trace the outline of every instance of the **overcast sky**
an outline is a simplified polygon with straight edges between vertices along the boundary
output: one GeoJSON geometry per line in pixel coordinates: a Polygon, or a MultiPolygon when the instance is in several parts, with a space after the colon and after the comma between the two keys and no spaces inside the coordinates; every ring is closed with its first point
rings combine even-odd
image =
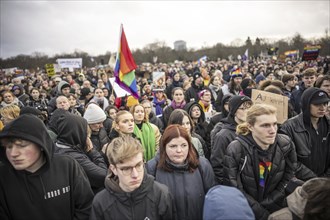
{"type": "Polygon", "coordinates": [[[229,44],[236,39],[246,40],[248,36],[253,40],[257,37],[278,39],[292,36],[298,32],[307,38],[324,36],[325,30],[330,28],[330,0],[316,1],[211,1],[127,1],[123,2],[115,1],[43,1],[27,0],[23,1],[7,0],[1,0],[0,57],[6,58],[20,54],[30,54],[36,51],[44,53],[51,56],[65,52],[71,53],[78,49],[93,55],[105,54],[107,51],[116,52],[118,45],[120,24],[123,24],[127,39],[131,49],[142,48],[148,44],[157,41],[165,41],[167,45],[173,48],[173,42],[177,40],[185,40],[188,48],[198,49],[204,46],[212,46],[219,42],[229,44]]]}

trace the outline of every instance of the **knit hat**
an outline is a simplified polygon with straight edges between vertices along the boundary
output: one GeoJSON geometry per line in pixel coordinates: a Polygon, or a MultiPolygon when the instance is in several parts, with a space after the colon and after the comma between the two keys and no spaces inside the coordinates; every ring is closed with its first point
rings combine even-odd
{"type": "Polygon", "coordinates": [[[242,77],[242,74],[240,68],[238,68],[234,69],[236,68],[232,69],[230,76],[231,74],[231,78],[242,77]]]}
{"type": "Polygon", "coordinates": [[[195,71],[193,74],[193,80],[194,82],[197,78],[202,77],[201,73],[199,71],[195,71]]]}
{"type": "Polygon", "coordinates": [[[229,114],[233,116],[234,116],[239,107],[245,102],[249,101],[253,102],[252,101],[248,96],[242,96],[236,95],[232,97],[229,101],[229,114]]]}
{"type": "Polygon", "coordinates": [[[93,124],[102,122],[106,119],[106,115],[105,112],[97,105],[92,103],[90,104],[89,104],[85,112],[83,117],[86,119],[88,124],[93,124]]]}

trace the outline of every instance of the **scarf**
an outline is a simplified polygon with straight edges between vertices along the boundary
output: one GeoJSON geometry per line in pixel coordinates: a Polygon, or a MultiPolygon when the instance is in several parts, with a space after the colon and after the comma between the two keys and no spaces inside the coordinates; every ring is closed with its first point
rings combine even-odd
{"type": "Polygon", "coordinates": [[[173,100],[172,99],[171,105],[173,108],[174,109],[183,109],[186,104],[187,103],[183,100],[182,102],[178,104],[173,100]]]}
{"type": "Polygon", "coordinates": [[[155,148],[156,142],[154,129],[151,127],[150,123],[146,123],[144,122],[143,121],[141,131],[139,128],[135,123],[134,128],[134,133],[139,140],[140,140],[142,145],[144,149],[144,158],[146,162],[153,158],[155,155],[156,148],[155,150],[155,148]]]}
{"type": "Polygon", "coordinates": [[[162,107],[164,104],[166,100],[167,99],[164,99],[160,101],[159,102],[155,96],[153,102],[154,103],[156,112],[156,116],[161,115],[163,114],[163,110],[162,107]]]}
{"type": "Polygon", "coordinates": [[[210,105],[210,103],[205,102],[202,100],[201,100],[197,103],[201,105],[203,112],[208,112],[210,105]]]}

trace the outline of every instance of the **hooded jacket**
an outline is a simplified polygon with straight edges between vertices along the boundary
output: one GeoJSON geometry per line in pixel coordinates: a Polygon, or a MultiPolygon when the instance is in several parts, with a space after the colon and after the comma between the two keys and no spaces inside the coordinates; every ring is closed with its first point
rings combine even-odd
{"type": "Polygon", "coordinates": [[[313,139],[316,139],[317,143],[312,143],[312,139],[309,129],[313,127],[311,123],[310,105],[312,97],[315,93],[319,92],[320,90],[316,88],[312,88],[307,90],[301,97],[302,111],[299,115],[289,119],[280,127],[280,132],[288,135],[292,140],[295,143],[298,163],[297,164],[296,177],[302,180],[307,180],[313,178],[317,176],[330,176],[330,148],[329,150],[330,142],[330,119],[325,116],[319,119],[324,126],[322,127],[327,127],[327,132],[326,136],[321,137],[314,137],[313,139]],[[318,155],[318,160],[313,159],[312,155],[313,153],[318,155]]]}
{"type": "Polygon", "coordinates": [[[106,176],[107,172],[107,166],[103,158],[99,152],[94,148],[88,152],[86,152],[87,126],[87,121],[82,117],[71,114],[64,114],[58,118],[57,125],[57,129],[58,133],[56,145],[56,153],[63,155],[68,155],[75,159],[79,163],[86,173],[93,191],[96,192],[104,188],[104,180],[106,176]]]}
{"type": "Polygon", "coordinates": [[[292,92],[290,100],[290,102],[294,108],[294,111],[299,114],[304,106],[305,105],[301,105],[301,97],[303,93],[306,89],[305,85],[302,81],[299,85],[299,89],[292,92]]]}
{"type": "Polygon", "coordinates": [[[114,220],[121,219],[119,220],[144,219],[160,219],[164,220],[166,219],[170,220],[174,218],[173,213],[173,203],[171,194],[166,186],[155,181],[153,177],[145,173],[140,187],[132,192],[125,192],[120,188],[118,178],[110,173],[105,180],[105,189],[98,193],[94,198],[91,213],[90,220],[114,220]]]}
{"type": "Polygon", "coordinates": [[[207,132],[207,127],[208,123],[205,120],[205,114],[203,111],[202,107],[196,102],[190,102],[185,105],[184,109],[191,117],[192,109],[194,106],[198,106],[200,110],[201,114],[199,118],[198,117],[198,121],[195,125],[194,132],[203,138],[204,140],[206,144],[206,145],[203,146],[204,152],[204,154],[206,158],[210,158],[210,136],[207,132]]]}
{"type": "Polygon", "coordinates": [[[40,169],[33,173],[23,170],[15,170],[7,159],[4,146],[0,148],[0,159],[3,164],[0,167],[0,219],[31,219],[38,220],[51,219],[56,220],[63,219],[67,220],[76,219],[88,219],[90,212],[91,204],[93,197],[93,193],[85,173],[77,162],[70,157],[53,155],[54,145],[42,121],[35,116],[28,114],[24,114],[6,126],[0,134],[0,138],[10,137],[19,138],[30,141],[38,145],[42,150],[46,162],[40,169]]]}
{"type": "Polygon", "coordinates": [[[254,141],[251,134],[246,136],[240,135],[228,146],[224,160],[224,184],[235,187],[241,190],[247,199],[257,219],[267,219],[269,214],[284,207],[285,196],[285,186],[293,176],[296,165],[296,159],[295,148],[293,143],[288,136],[281,134],[277,134],[275,141],[269,148],[269,150],[262,152],[269,154],[266,156],[271,157],[272,166],[265,183],[265,185],[262,193],[261,194],[259,183],[259,174],[258,155],[261,149],[254,141]]]}

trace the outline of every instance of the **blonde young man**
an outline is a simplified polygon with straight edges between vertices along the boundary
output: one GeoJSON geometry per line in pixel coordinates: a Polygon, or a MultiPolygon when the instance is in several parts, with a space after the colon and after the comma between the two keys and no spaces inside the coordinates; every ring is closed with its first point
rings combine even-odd
{"type": "Polygon", "coordinates": [[[110,164],[109,170],[110,174],[106,177],[105,184],[105,189],[98,193],[93,200],[91,215],[89,220],[130,219],[173,219],[172,197],[168,189],[165,185],[155,182],[153,177],[149,175],[145,172],[143,157],[143,148],[139,141],[130,136],[126,135],[125,136],[116,138],[112,141],[108,148],[107,154],[110,164]]]}

